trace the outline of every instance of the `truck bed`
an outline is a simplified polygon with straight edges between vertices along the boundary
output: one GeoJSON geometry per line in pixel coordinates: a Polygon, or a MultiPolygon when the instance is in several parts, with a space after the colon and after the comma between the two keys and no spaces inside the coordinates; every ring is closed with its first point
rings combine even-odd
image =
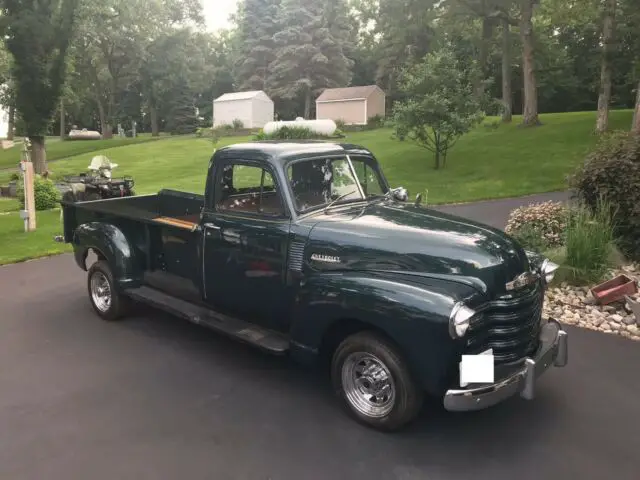
{"type": "Polygon", "coordinates": [[[170,225],[179,229],[194,230],[198,224],[200,212],[204,204],[204,196],[192,193],[164,189],[156,194],[80,202],[62,202],[64,213],[65,241],[70,241],[74,228],[82,222],[113,218],[123,218],[145,223],[170,225]]]}

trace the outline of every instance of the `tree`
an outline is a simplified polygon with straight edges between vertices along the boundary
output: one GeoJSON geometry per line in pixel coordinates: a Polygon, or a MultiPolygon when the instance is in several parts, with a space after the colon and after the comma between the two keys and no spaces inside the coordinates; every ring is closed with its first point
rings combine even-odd
{"type": "Polygon", "coordinates": [[[327,9],[330,3],[311,0],[283,0],[282,7],[283,18],[281,31],[273,37],[277,46],[276,57],[269,67],[270,82],[269,93],[278,98],[290,100],[301,96],[304,100],[304,118],[310,118],[312,96],[325,88],[341,87],[350,84],[353,61],[345,55],[343,43],[336,37],[328,22],[327,9]]]}
{"type": "Polygon", "coordinates": [[[32,143],[31,158],[36,173],[44,173],[46,169],[45,135],[53,114],[57,108],[66,74],[67,52],[75,30],[76,9],[80,0],[3,0],[0,4],[2,11],[0,18],[0,29],[2,30],[7,48],[12,55],[12,74],[15,84],[15,104],[25,125],[26,133],[32,143]]]}
{"type": "Polygon", "coordinates": [[[374,10],[375,35],[379,38],[378,42],[376,82],[384,88],[388,101],[392,102],[401,98],[401,93],[397,91],[399,77],[404,67],[421,61],[432,48],[435,36],[434,21],[436,17],[435,4],[440,3],[436,0],[378,0],[378,4],[374,10]]]}
{"type": "Polygon", "coordinates": [[[600,83],[600,89],[598,99],[598,110],[596,130],[599,133],[605,132],[608,128],[609,110],[611,98],[612,80],[612,66],[611,57],[613,47],[614,49],[613,41],[615,33],[615,20],[617,4],[617,0],[604,0],[604,14],[602,34],[602,53],[600,83]]]}
{"type": "Polygon", "coordinates": [[[14,135],[15,113],[15,90],[12,75],[12,61],[11,56],[4,46],[5,45],[0,45],[0,84],[1,88],[0,93],[0,104],[6,107],[9,107],[7,135],[7,140],[12,140],[14,135]]]}
{"type": "Polygon", "coordinates": [[[213,115],[213,100],[223,94],[234,90],[234,79],[232,73],[232,47],[234,39],[230,31],[220,31],[215,34],[203,34],[198,41],[203,50],[205,68],[201,75],[207,82],[196,92],[196,106],[206,125],[212,125],[213,115]]]}
{"type": "Polygon", "coordinates": [[[510,24],[506,16],[501,18],[502,38],[502,68],[501,72],[502,86],[502,108],[503,106],[502,121],[509,124],[512,120],[513,96],[512,89],[511,66],[511,38],[510,24]]]}
{"type": "Polygon", "coordinates": [[[636,90],[636,99],[633,118],[631,131],[636,134],[640,135],[640,82],[639,80],[636,90]]]}
{"type": "Polygon", "coordinates": [[[522,58],[523,79],[524,83],[524,101],[522,125],[527,126],[536,126],[540,124],[538,116],[538,96],[535,71],[534,54],[533,11],[535,6],[539,0],[520,0],[521,4],[520,19],[520,23],[519,27],[523,45],[522,58]]]}
{"type": "Polygon", "coordinates": [[[241,90],[261,90],[268,91],[269,66],[276,56],[276,47],[274,36],[280,30],[279,15],[280,0],[245,0],[238,14],[238,30],[239,50],[236,76],[241,90]]]}
{"type": "MultiPolygon", "coordinates": [[[[99,113],[102,134],[104,138],[111,138],[113,131],[113,127],[125,114],[120,104],[120,94],[131,90],[133,85],[139,82],[142,65],[148,58],[147,48],[165,34],[170,35],[173,29],[192,23],[203,24],[201,5],[198,0],[104,0],[100,2],[84,2],[81,14],[82,19],[78,42],[79,68],[84,71],[91,83],[93,98],[99,113]]],[[[146,98],[151,117],[153,114],[153,107],[149,107],[149,94],[146,98]]]]}
{"type": "Polygon", "coordinates": [[[199,40],[189,28],[178,29],[172,28],[165,33],[161,33],[144,48],[140,60],[138,72],[144,101],[149,113],[152,136],[159,136],[159,123],[158,113],[163,104],[172,99],[171,95],[176,85],[180,85],[180,98],[192,97],[188,102],[193,103],[198,87],[204,83],[208,83],[212,80],[205,74],[205,58],[204,49],[207,45],[198,45],[199,40]]]}
{"type": "Polygon", "coordinates": [[[434,153],[435,169],[445,167],[448,152],[455,144],[460,136],[468,132],[482,121],[484,114],[482,110],[484,99],[480,98],[474,87],[480,74],[476,63],[463,62],[456,58],[451,49],[446,48],[426,55],[422,62],[406,68],[401,77],[400,88],[407,99],[396,104],[393,113],[397,138],[402,140],[408,139],[434,153]]]}

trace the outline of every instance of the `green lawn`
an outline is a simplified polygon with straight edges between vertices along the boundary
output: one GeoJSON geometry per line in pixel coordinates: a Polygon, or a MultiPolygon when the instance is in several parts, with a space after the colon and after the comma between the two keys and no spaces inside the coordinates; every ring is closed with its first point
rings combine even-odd
{"type": "Polygon", "coordinates": [[[24,224],[17,213],[8,215],[0,213],[0,265],[48,255],[71,251],[70,245],[54,242],[53,237],[62,233],[62,228],[60,220],[60,209],[37,213],[37,228],[35,232],[24,233],[24,224]]]}
{"type": "MultiPolygon", "coordinates": [[[[348,133],[344,141],[360,144],[368,148],[378,157],[391,184],[408,188],[412,199],[419,192],[428,191],[428,204],[458,202],[523,195],[565,189],[566,178],[583,159],[597,139],[592,133],[596,118],[595,112],[574,113],[541,115],[542,126],[530,129],[518,128],[520,119],[516,117],[512,125],[502,125],[496,129],[481,127],[460,139],[450,152],[446,168],[439,171],[434,170],[431,153],[411,143],[391,140],[391,130],[384,129],[364,132],[348,133]]],[[[192,137],[174,137],[151,143],[138,144],[88,152],[64,158],[49,165],[54,177],[84,171],[93,155],[104,154],[119,165],[114,175],[132,175],[136,182],[135,191],[140,194],[151,193],[167,188],[203,193],[207,167],[213,148],[209,140],[192,137]]],[[[0,263],[38,254],[38,248],[22,248],[20,239],[22,224],[17,213],[0,216],[0,263]],[[11,224],[13,233],[4,232],[11,224]],[[21,246],[7,248],[9,243],[21,246]]],[[[52,235],[60,231],[56,215],[38,213],[38,224],[43,229],[51,229],[51,236],[37,234],[24,245],[36,245],[41,238],[41,254],[63,247],[53,243],[52,235]]],[[[632,111],[612,111],[611,116],[611,128],[627,129],[631,123],[632,111]]],[[[222,138],[218,146],[246,141],[249,137],[222,138]]],[[[17,208],[17,202],[0,202],[0,212],[17,208]]],[[[57,142],[62,144],[75,142],[57,142]]]]}
{"type": "Polygon", "coordinates": [[[17,199],[11,198],[4,198],[0,197],[0,214],[4,213],[5,212],[10,212],[19,210],[20,207],[18,202],[17,199]]]}
{"type": "MultiPolygon", "coordinates": [[[[45,143],[48,161],[53,161],[103,149],[158,140],[163,137],[152,137],[149,135],[143,135],[135,138],[115,138],[107,140],[84,140],[62,141],[58,138],[46,138],[45,143]]],[[[5,150],[0,150],[0,168],[16,167],[21,158],[22,152],[22,143],[16,142],[15,147],[5,150]]]]}

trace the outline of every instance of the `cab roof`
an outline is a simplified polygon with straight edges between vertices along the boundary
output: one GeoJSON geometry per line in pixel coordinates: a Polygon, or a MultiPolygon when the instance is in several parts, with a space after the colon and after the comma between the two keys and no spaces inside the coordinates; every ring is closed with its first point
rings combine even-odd
{"type": "Polygon", "coordinates": [[[255,141],[235,144],[223,147],[217,150],[214,155],[214,159],[223,158],[239,158],[265,160],[274,164],[282,165],[291,160],[295,160],[307,157],[314,157],[319,155],[360,154],[372,155],[369,150],[359,145],[318,140],[269,140],[265,141],[255,141]]]}

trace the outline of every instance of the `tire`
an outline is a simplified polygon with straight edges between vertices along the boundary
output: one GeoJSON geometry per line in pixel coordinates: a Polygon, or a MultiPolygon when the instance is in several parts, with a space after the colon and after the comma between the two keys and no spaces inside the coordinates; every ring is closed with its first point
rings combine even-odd
{"type": "Polygon", "coordinates": [[[89,297],[91,303],[94,310],[103,320],[110,321],[118,320],[125,316],[129,309],[131,303],[130,299],[117,291],[113,275],[108,263],[103,260],[99,260],[92,265],[88,270],[87,285],[89,297]]]}
{"type": "Polygon", "coordinates": [[[331,374],[334,390],[349,414],[361,423],[379,430],[388,431],[398,430],[412,421],[418,414],[423,402],[423,393],[413,378],[406,362],[395,345],[384,337],[372,332],[362,331],[345,338],[335,351],[332,359],[331,374]],[[374,373],[378,378],[377,386],[373,381],[374,373]],[[369,376],[362,374],[370,366],[369,376]],[[367,399],[365,395],[370,395],[373,400],[367,399]]]}

